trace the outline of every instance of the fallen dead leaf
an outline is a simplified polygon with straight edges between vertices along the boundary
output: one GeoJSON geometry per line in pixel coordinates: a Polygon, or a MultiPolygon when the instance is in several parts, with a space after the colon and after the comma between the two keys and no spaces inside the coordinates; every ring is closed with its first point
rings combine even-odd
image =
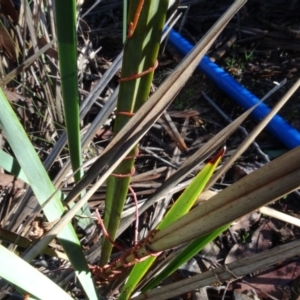
{"type": "Polygon", "coordinates": [[[236,244],[232,247],[227,256],[225,260],[225,265],[235,261],[245,257],[249,257],[255,254],[271,248],[273,238],[275,234],[274,226],[271,221],[267,221],[262,224],[252,235],[250,243],[240,244],[236,244]]]}

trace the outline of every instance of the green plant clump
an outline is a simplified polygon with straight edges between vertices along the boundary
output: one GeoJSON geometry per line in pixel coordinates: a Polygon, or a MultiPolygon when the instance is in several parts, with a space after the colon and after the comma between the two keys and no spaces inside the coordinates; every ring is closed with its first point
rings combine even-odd
{"type": "MultiPolygon", "coordinates": [[[[125,229],[138,220],[138,214],[123,210],[127,197],[137,200],[130,183],[139,142],[166,110],[183,87],[207,51],[230,20],[244,4],[246,0],[236,0],[194,48],[160,85],[155,93],[149,96],[169,4],[169,0],[130,0],[129,5],[121,72],[120,84],[89,127],[80,133],[80,124],[110,80],[119,71],[122,54],[118,56],[79,108],[78,79],[77,22],[81,3],[72,0],[38,3],[22,1],[20,11],[25,12],[23,23],[12,3],[0,7],[7,12],[2,15],[5,41],[5,58],[16,63],[21,50],[16,50],[20,35],[26,37],[27,28],[33,47],[32,52],[27,51],[28,41],[23,41],[24,48],[31,56],[15,69],[11,70],[6,65],[1,66],[6,73],[0,81],[0,122],[5,147],[10,146],[13,156],[0,149],[0,165],[9,173],[27,183],[30,188],[8,210],[10,214],[1,221],[0,236],[1,241],[0,250],[0,298],[13,290],[21,294],[24,299],[100,299],[109,297],[113,290],[117,299],[167,299],[215,282],[215,274],[223,281],[229,280],[228,274],[219,267],[214,275],[209,271],[167,286],[156,288],[162,281],[230,226],[232,222],[244,215],[282,197],[300,186],[300,147],[287,152],[266,165],[228,187],[197,207],[196,202],[199,195],[211,187],[249,146],[274,115],[297,89],[300,84],[300,79],[295,83],[270,113],[228,159],[219,166],[225,150],[224,145],[226,141],[256,107],[251,108],[204,144],[160,185],[144,202],[136,203],[139,215],[163,200],[168,209],[162,207],[161,216],[141,241],[132,240],[132,247],[118,255],[112,254],[114,246],[118,247],[115,241],[125,229]],[[35,120],[23,118],[19,108],[7,99],[10,87],[17,88],[15,83],[22,79],[38,76],[46,78],[39,97],[45,97],[48,104],[44,112],[43,128],[53,132],[53,148],[43,163],[38,156],[36,144],[28,138],[28,130],[35,120]],[[101,185],[106,188],[106,194],[103,223],[100,214],[96,216],[104,234],[86,253],[71,220],[75,219],[85,234],[94,224],[91,210],[98,208],[88,202],[101,185]],[[82,154],[116,108],[112,139],[97,158],[84,166],[82,154]],[[50,256],[58,256],[66,267],[58,277],[54,271],[43,274],[30,263],[42,252],[50,256]],[[52,226],[41,225],[42,233],[34,242],[18,232],[19,224],[37,222],[37,215],[45,217],[52,226]],[[50,180],[48,172],[55,160],[62,161],[59,155],[67,143],[70,159],[63,165],[55,180],[50,180]],[[65,194],[66,177],[70,169],[75,182],[65,194]],[[51,41],[41,48],[37,38],[38,34],[51,41]],[[211,158],[195,176],[194,169],[209,158],[211,158]],[[169,203],[175,193],[184,190],[174,203],[169,203]],[[168,258],[159,265],[157,258],[163,253],[168,258]],[[73,271],[78,280],[70,282],[69,273],[73,271]],[[66,133],[59,135],[62,123],[66,128],[66,133]],[[63,248],[56,250],[55,238],[63,248]],[[169,260],[169,252],[172,248],[174,257],[169,260]],[[28,206],[36,208],[27,213],[28,206]],[[35,67],[36,75],[30,72],[35,67]],[[46,67],[44,61],[50,61],[46,67]]],[[[238,276],[245,276],[251,268],[262,268],[279,261],[277,254],[283,259],[297,255],[300,242],[296,241],[269,253],[263,260],[260,256],[253,256],[254,263],[242,259],[242,265],[230,264],[229,268],[238,276]]],[[[246,59],[250,60],[253,53],[248,53],[246,59]]],[[[179,109],[185,109],[183,100],[179,109]]],[[[39,115],[43,113],[39,106],[39,115]]]]}

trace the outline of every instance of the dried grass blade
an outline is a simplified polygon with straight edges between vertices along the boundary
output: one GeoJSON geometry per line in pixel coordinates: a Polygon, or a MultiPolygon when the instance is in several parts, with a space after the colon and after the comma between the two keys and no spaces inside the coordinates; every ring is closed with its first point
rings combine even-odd
{"type": "Polygon", "coordinates": [[[158,252],[174,246],[188,241],[208,233],[219,227],[223,226],[252,211],[271,202],[296,189],[300,186],[300,146],[289,152],[240,180],[213,197],[208,201],[197,207],[188,214],[155,235],[151,247],[151,251],[158,252]],[[174,240],[174,232],[176,232],[176,237],[174,240]]]}
{"type": "Polygon", "coordinates": [[[0,80],[0,86],[3,87],[9,83],[11,81],[20,73],[25,69],[27,68],[39,58],[39,56],[46,52],[49,49],[54,45],[55,41],[56,40],[53,40],[50,42],[25,61],[12,71],[6,75],[3,79],[0,80]]]}

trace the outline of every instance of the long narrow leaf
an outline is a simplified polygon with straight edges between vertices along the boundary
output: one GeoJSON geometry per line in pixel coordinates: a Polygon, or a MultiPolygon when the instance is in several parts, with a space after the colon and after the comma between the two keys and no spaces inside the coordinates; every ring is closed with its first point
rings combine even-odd
{"type": "Polygon", "coordinates": [[[161,230],[188,212],[194,204],[197,198],[204,188],[206,184],[211,177],[215,169],[218,165],[225,152],[225,148],[222,148],[205,166],[197,175],[191,183],[180,196],[176,202],[172,206],[164,218],[158,226],[157,229],[161,230]]]}
{"type": "MultiPolygon", "coordinates": [[[[202,236],[214,230],[219,227],[223,226],[256,209],[269,203],[298,188],[300,184],[300,147],[297,147],[268,164],[241,179],[229,187],[223,190],[201,205],[197,207],[168,227],[158,232],[152,237],[151,242],[150,251],[157,252],[182,244],[200,236],[202,236]],[[176,237],[174,235],[175,231],[176,237]]],[[[136,253],[139,258],[140,253],[136,253]]],[[[141,253],[144,250],[140,249],[141,253]]]]}
{"type": "MultiPolygon", "coordinates": [[[[157,227],[160,230],[166,227],[177,220],[188,212],[191,208],[204,188],[224,154],[224,149],[222,149],[214,158],[209,161],[206,165],[197,175],[186,189],[180,196],[175,203],[170,209],[165,217],[157,227]]],[[[148,270],[155,260],[157,258],[153,256],[142,262],[136,264],[132,270],[127,281],[124,286],[121,292],[119,300],[123,300],[128,299],[134,289],[138,283],[148,270]]]]}
{"type": "Polygon", "coordinates": [[[59,299],[62,300],[69,300],[73,299],[56,284],[23,260],[13,253],[1,245],[0,246],[0,253],[1,261],[0,276],[14,285],[33,296],[37,297],[38,299],[47,300],[59,299]],[[16,269],[17,271],[17,277],[16,274],[16,269]]]}
{"type": "MultiPolygon", "coordinates": [[[[2,90],[0,88],[0,104],[1,108],[0,113],[0,121],[7,140],[11,147],[18,161],[28,180],[28,181],[38,200],[40,205],[42,205],[54,194],[53,198],[47,203],[43,209],[48,221],[51,222],[58,220],[64,212],[64,209],[59,196],[56,191],[32,145],[17,117],[6,98],[2,90]]],[[[92,278],[83,253],[77,236],[71,224],[70,223],[59,233],[58,237],[75,270],[77,275],[90,299],[97,299],[97,297],[92,278]]],[[[29,257],[29,261],[35,257],[29,257]]]]}
{"type": "Polygon", "coordinates": [[[16,159],[2,150],[0,148],[0,166],[4,168],[6,171],[11,173],[15,176],[22,180],[26,183],[29,184],[29,182],[24,172],[16,159]]]}
{"type": "Polygon", "coordinates": [[[166,268],[165,268],[156,276],[142,289],[142,292],[146,292],[156,286],[175,271],[182,265],[197,254],[200,251],[209,243],[217,237],[230,226],[230,224],[221,227],[213,232],[208,234],[193,241],[187,246],[168,264],[166,268]]]}
{"type": "MultiPolygon", "coordinates": [[[[74,176],[75,182],[79,181],[83,174],[82,169],[79,169],[82,164],[82,156],[79,124],[80,126],[79,109],[78,82],[77,73],[77,46],[76,23],[76,0],[63,0],[65,1],[55,0],[55,9],[57,33],[58,47],[59,61],[62,91],[64,106],[64,112],[68,142],[70,156],[72,167],[75,173],[74,176]]],[[[88,205],[86,203],[82,208],[81,213],[90,217],[91,215],[88,205]]],[[[85,227],[91,223],[89,218],[83,218],[80,223],[85,227]]]]}

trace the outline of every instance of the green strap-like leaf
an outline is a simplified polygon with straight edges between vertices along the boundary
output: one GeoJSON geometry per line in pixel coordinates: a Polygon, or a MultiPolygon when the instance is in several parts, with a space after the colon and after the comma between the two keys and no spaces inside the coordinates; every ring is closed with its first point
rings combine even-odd
{"type": "Polygon", "coordinates": [[[196,239],[187,246],[168,264],[166,268],[165,268],[156,276],[143,288],[142,292],[146,292],[156,286],[175,271],[182,265],[197,254],[200,251],[209,243],[217,237],[231,225],[225,225],[209,234],[206,235],[197,239],[196,239]]]}
{"type": "MultiPolygon", "coordinates": [[[[188,212],[195,202],[198,196],[202,191],[213,173],[215,169],[222,157],[224,153],[224,149],[222,149],[214,158],[209,161],[206,165],[197,175],[190,184],[180,196],[173,206],[169,210],[165,217],[158,226],[157,229],[161,229],[165,228],[172,223],[184,215],[188,212]]],[[[121,292],[119,299],[122,300],[127,300],[138,283],[148,270],[156,258],[152,256],[146,259],[145,261],[135,264],[124,287],[121,292]]]]}
{"type": "Polygon", "coordinates": [[[30,265],[13,253],[1,245],[0,246],[0,253],[1,261],[0,276],[6,280],[24,291],[37,298],[43,300],[51,300],[55,299],[64,300],[71,300],[72,298],[56,284],[30,265]]]}
{"type": "MultiPolygon", "coordinates": [[[[80,135],[79,98],[78,94],[77,61],[77,44],[76,21],[76,0],[55,0],[55,10],[57,34],[59,60],[60,72],[62,89],[62,93],[64,105],[64,112],[68,142],[70,157],[73,170],[75,172],[74,176],[75,182],[79,181],[83,174],[82,169],[78,169],[82,166],[82,155],[80,135]]],[[[90,217],[91,215],[88,204],[85,204],[80,212],[83,215],[90,217]]],[[[84,228],[91,223],[91,218],[83,218],[81,222],[84,228]]]]}
{"type": "Polygon", "coordinates": [[[26,183],[29,184],[29,182],[25,174],[21,168],[19,164],[16,159],[2,150],[0,148],[0,166],[2,167],[8,172],[12,174],[26,183]]]}
{"type": "MultiPolygon", "coordinates": [[[[0,90],[0,122],[6,138],[12,149],[21,167],[24,172],[33,191],[41,206],[53,195],[52,199],[45,206],[43,210],[49,222],[57,221],[61,217],[64,212],[64,208],[61,202],[60,193],[56,193],[56,189],[52,183],[45,169],[17,117],[1,89],[0,90]]],[[[90,299],[97,299],[96,291],[93,282],[91,274],[88,267],[77,236],[70,222],[60,233],[58,237],[65,251],[69,258],[82,285],[90,299]]],[[[2,257],[0,257],[0,266],[2,262],[2,257]]],[[[34,259],[31,256],[29,260],[34,259]]]]}
{"type": "MultiPolygon", "coordinates": [[[[30,185],[30,183],[27,178],[25,174],[22,170],[17,160],[7,153],[0,149],[0,166],[4,168],[4,170],[10,173],[16,177],[22,180],[29,185],[30,185]]],[[[81,218],[80,216],[78,217],[74,217],[77,219],[78,225],[80,225],[84,228],[87,224],[86,218],[81,218]]],[[[58,195],[60,199],[64,199],[65,197],[66,196],[59,191],[57,191],[58,195]]],[[[70,209],[71,208],[73,207],[74,203],[69,204],[70,209]]]]}
{"type": "Polygon", "coordinates": [[[204,188],[224,154],[225,149],[223,147],[215,157],[210,160],[205,166],[197,175],[190,184],[180,196],[176,202],[172,206],[164,218],[158,226],[157,229],[163,229],[188,212],[194,204],[197,198],[204,188]]]}

